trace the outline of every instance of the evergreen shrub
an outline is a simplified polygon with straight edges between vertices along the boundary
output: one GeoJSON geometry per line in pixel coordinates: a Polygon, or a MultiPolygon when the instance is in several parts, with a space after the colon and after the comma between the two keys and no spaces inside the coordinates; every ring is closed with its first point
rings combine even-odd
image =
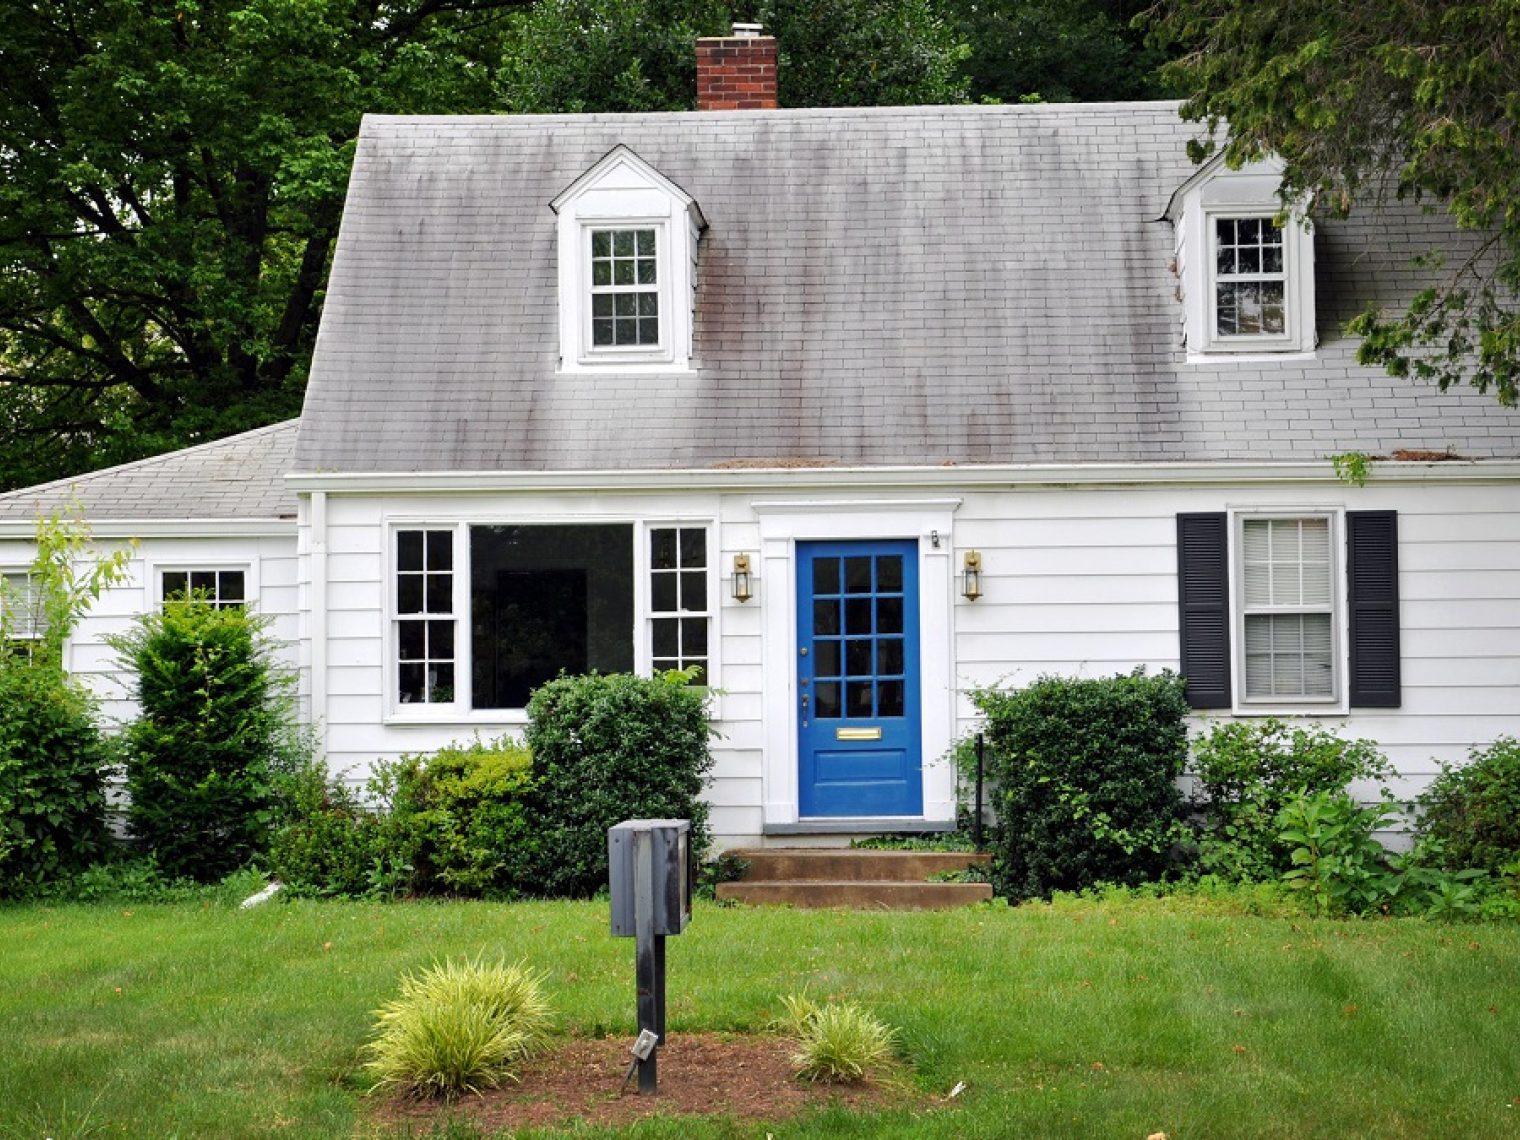
{"type": "Polygon", "coordinates": [[[321,897],[361,897],[376,892],[378,873],[387,865],[381,815],[371,809],[339,778],[331,777],[322,761],[310,758],[275,780],[276,817],[268,852],[269,869],[293,895],[321,897]]]}
{"type": "Polygon", "coordinates": [[[531,815],[536,845],[531,894],[584,898],[606,886],[608,879],[607,829],[628,818],[683,818],[691,820],[693,849],[700,853],[708,845],[708,806],[699,798],[712,763],[708,744],[710,733],[706,693],[690,685],[686,673],[673,672],[649,678],[625,674],[561,677],[538,688],[529,701],[526,740],[532,752],[535,778],[531,815]]]}
{"type": "Polygon", "coordinates": [[[213,882],[265,852],[273,814],[275,775],[290,764],[300,748],[293,725],[289,678],[275,665],[262,620],[237,607],[219,608],[200,598],[167,601],[160,611],[141,616],[132,632],[110,640],[136,675],[135,691],[141,714],[125,731],[129,821],[134,836],[167,876],[213,882]]]}
{"type": "Polygon", "coordinates": [[[32,893],[50,882],[79,871],[106,853],[109,843],[103,780],[112,755],[98,728],[91,697],[58,669],[0,650],[0,897],[32,893]]]}
{"type": "Polygon", "coordinates": [[[1160,877],[1169,869],[1172,848],[1179,837],[1181,799],[1176,782],[1186,760],[1186,706],[1182,679],[1169,671],[1152,677],[1141,671],[1105,679],[1073,679],[1045,676],[1022,690],[979,689],[972,699],[984,717],[989,750],[988,773],[995,786],[994,886],[1013,900],[1107,883],[1133,885],[1160,877]]]}

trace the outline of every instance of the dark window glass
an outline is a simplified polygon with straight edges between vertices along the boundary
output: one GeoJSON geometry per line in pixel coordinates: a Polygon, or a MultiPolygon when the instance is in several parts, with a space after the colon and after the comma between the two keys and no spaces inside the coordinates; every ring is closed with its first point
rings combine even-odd
{"type": "Polygon", "coordinates": [[[903,602],[901,598],[879,598],[876,603],[877,633],[894,634],[903,632],[903,602]]]}
{"type": "Polygon", "coordinates": [[[853,556],[845,559],[845,580],[847,593],[869,593],[872,589],[872,558],[868,556],[853,556]]]}
{"type": "Polygon", "coordinates": [[[840,560],[833,558],[818,558],[813,562],[813,589],[815,594],[826,595],[834,595],[840,593],[840,560]]]}
{"type": "Polygon", "coordinates": [[[671,612],[677,610],[677,585],[675,576],[668,574],[655,574],[652,579],[651,588],[651,607],[654,612],[671,612]]]}
{"type": "MultiPolygon", "coordinates": [[[[651,568],[655,570],[677,569],[678,541],[678,531],[673,528],[659,528],[651,531],[651,568]]],[[[694,565],[698,563],[688,563],[694,565]]]]}
{"type": "Polygon", "coordinates": [[[561,673],[627,672],[633,669],[633,535],[631,525],[471,526],[471,603],[474,708],[524,708],[531,690],[561,673]]]}
{"type": "Polygon", "coordinates": [[[871,598],[848,598],[845,603],[846,633],[852,635],[872,633],[872,612],[873,606],[871,598]]]}
{"type": "Polygon", "coordinates": [[[904,671],[904,660],[903,641],[898,638],[883,638],[877,642],[877,670],[880,675],[902,675],[904,671]]]}
{"type": "Polygon", "coordinates": [[[871,718],[874,713],[872,693],[872,683],[868,681],[846,681],[846,718],[871,718]]]}
{"type": "Polygon", "coordinates": [[[398,569],[403,571],[423,570],[423,531],[403,531],[398,534],[398,569]]]}
{"type": "Polygon", "coordinates": [[[902,591],[902,557],[897,555],[890,555],[877,558],[877,592],[882,593],[902,591]]]}
{"type": "Polygon", "coordinates": [[[840,602],[827,600],[814,600],[814,617],[813,626],[815,634],[826,635],[836,635],[840,633],[840,602]]]}
{"type": "Polygon", "coordinates": [[[815,676],[836,677],[841,674],[840,663],[840,642],[832,639],[821,639],[814,642],[815,662],[815,676]]]}
{"type": "Polygon", "coordinates": [[[830,719],[838,719],[840,715],[840,684],[834,681],[817,683],[815,687],[816,717],[830,719]]]}
{"type": "Polygon", "coordinates": [[[852,676],[870,676],[872,672],[872,643],[869,638],[848,640],[846,644],[846,673],[852,676]]]}
{"type": "Polygon", "coordinates": [[[882,717],[900,717],[905,715],[905,682],[889,680],[878,683],[878,715],[882,717]]]}

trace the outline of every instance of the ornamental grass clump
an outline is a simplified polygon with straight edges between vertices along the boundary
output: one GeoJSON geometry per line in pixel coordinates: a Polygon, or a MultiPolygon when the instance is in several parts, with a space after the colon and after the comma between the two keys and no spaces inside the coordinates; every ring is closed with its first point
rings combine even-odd
{"type": "Polygon", "coordinates": [[[533,972],[523,963],[512,965],[465,959],[443,961],[419,973],[402,975],[399,996],[376,1012],[376,1037],[366,1048],[369,1058],[364,1067],[375,1079],[371,1090],[447,1099],[497,1086],[505,1079],[517,1079],[516,1068],[527,1059],[546,1050],[553,1013],[542,991],[544,974],[533,972]]]}
{"type": "Polygon", "coordinates": [[[789,995],[781,999],[787,1013],[777,1022],[780,1031],[796,1041],[791,1060],[799,1078],[814,1082],[837,1083],[859,1082],[889,1069],[893,1061],[897,1032],[867,1011],[852,1003],[815,1003],[804,995],[789,995]]]}

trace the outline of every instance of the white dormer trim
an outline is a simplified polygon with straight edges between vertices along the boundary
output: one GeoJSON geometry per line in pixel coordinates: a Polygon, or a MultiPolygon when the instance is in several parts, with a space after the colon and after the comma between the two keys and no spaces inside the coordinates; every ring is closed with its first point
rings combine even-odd
{"type": "Polygon", "coordinates": [[[1282,160],[1272,157],[1231,170],[1220,154],[1208,161],[1174,192],[1164,216],[1174,224],[1177,275],[1183,308],[1184,340],[1189,362],[1208,364],[1230,359],[1241,363],[1312,357],[1316,345],[1313,230],[1299,210],[1266,241],[1273,248],[1271,272],[1247,272],[1236,280],[1245,285],[1260,284],[1265,291],[1280,287],[1283,294],[1278,328],[1234,333],[1220,317],[1221,284],[1228,286],[1230,278],[1220,272],[1221,225],[1228,230],[1230,222],[1269,222],[1284,209],[1278,193],[1283,169],[1282,160]]]}
{"type": "Polygon", "coordinates": [[[624,145],[620,144],[574,181],[549,204],[557,216],[560,361],[561,373],[664,373],[692,371],[692,339],[698,242],[707,223],[695,199],[624,145]],[[638,292],[657,300],[658,340],[643,340],[651,326],[645,324],[639,343],[600,344],[593,332],[592,273],[593,236],[599,232],[654,234],[656,280],[638,292]]]}

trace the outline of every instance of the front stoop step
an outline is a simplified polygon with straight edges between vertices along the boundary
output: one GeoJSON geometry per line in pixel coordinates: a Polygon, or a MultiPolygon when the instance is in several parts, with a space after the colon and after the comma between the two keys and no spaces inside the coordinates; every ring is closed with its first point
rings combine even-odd
{"type": "Polygon", "coordinates": [[[750,864],[741,880],[717,885],[716,898],[754,904],[787,905],[800,908],[941,909],[970,905],[993,897],[990,883],[926,882],[930,875],[990,863],[990,855],[965,852],[932,852],[841,849],[771,848],[730,852],[750,864]]]}

